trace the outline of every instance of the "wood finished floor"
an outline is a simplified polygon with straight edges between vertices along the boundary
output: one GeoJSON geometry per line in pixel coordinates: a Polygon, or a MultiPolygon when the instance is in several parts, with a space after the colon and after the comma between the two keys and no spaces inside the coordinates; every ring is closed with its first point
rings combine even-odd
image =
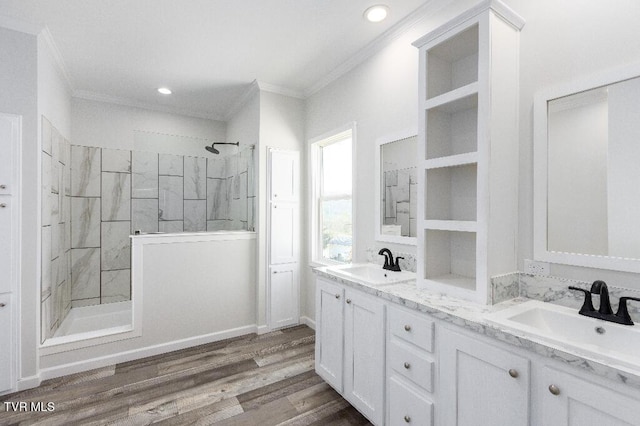
{"type": "Polygon", "coordinates": [[[148,424],[173,425],[291,425],[371,425],[368,421],[314,373],[314,331],[305,326],[299,326],[259,336],[253,334],[50,380],[43,382],[40,387],[0,397],[0,402],[55,402],[55,412],[7,412],[4,403],[0,404],[0,425],[144,425],[148,424]]]}

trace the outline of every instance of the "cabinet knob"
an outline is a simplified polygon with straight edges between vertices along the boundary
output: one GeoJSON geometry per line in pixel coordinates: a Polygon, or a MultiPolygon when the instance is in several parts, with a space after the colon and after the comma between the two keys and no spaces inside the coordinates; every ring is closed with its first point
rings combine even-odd
{"type": "Polygon", "coordinates": [[[514,369],[510,369],[508,372],[511,377],[513,378],[517,378],[519,375],[518,371],[514,369]]]}
{"type": "Polygon", "coordinates": [[[6,208],[7,206],[8,205],[4,203],[0,203],[0,208],[6,208]]]}
{"type": "Polygon", "coordinates": [[[8,187],[4,184],[0,184],[0,189],[4,190],[5,189],[8,187]]]}
{"type": "Polygon", "coordinates": [[[409,362],[404,362],[404,368],[406,369],[410,369],[411,366],[409,362]]]}
{"type": "Polygon", "coordinates": [[[411,331],[411,326],[407,324],[407,325],[404,326],[404,330],[408,332],[411,331]]]}
{"type": "Polygon", "coordinates": [[[0,303],[0,308],[2,308],[6,306],[6,304],[4,303],[0,303]]]}
{"type": "Polygon", "coordinates": [[[273,274],[277,274],[279,272],[277,271],[273,271],[273,274]]]}
{"type": "Polygon", "coordinates": [[[340,299],[340,294],[335,294],[335,298],[338,299],[340,299]]]}
{"type": "Polygon", "coordinates": [[[410,423],[411,421],[411,417],[407,415],[404,416],[404,420],[406,423],[410,423]]]}
{"type": "Polygon", "coordinates": [[[560,390],[556,385],[552,384],[548,386],[548,388],[551,394],[555,395],[556,396],[560,394],[560,390]]]}
{"type": "Polygon", "coordinates": [[[346,299],[346,303],[349,304],[351,304],[351,299],[346,299]]]}
{"type": "Polygon", "coordinates": [[[274,198],[278,197],[278,194],[274,194],[274,198]]]}

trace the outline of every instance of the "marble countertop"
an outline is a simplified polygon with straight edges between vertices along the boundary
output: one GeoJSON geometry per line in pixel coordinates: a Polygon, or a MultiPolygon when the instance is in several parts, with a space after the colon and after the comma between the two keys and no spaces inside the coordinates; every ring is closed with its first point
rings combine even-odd
{"type": "Polygon", "coordinates": [[[429,291],[418,289],[414,281],[372,286],[333,275],[324,267],[313,269],[317,275],[400,305],[428,314],[435,318],[513,345],[537,354],[610,379],[616,382],[629,385],[640,389],[640,366],[636,371],[622,366],[612,365],[603,359],[599,359],[596,353],[583,354],[570,345],[553,345],[528,334],[501,327],[494,323],[487,321],[487,315],[527,301],[532,299],[519,297],[494,305],[481,305],[429,291]]]}

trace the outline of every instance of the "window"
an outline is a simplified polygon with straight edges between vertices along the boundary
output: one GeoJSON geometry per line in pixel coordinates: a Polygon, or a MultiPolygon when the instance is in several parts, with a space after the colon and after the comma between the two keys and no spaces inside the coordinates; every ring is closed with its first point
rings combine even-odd
{"type": "Polygon", "coordinates": [[[312,219],[312,261],[325,264],[330,263],[351,263],[353,252],[353,230],[354,220],[352,196],[353,191],[352,172],[353,148],[352,127],[345,131],[336,132],[332,136],[319,139],[311,144],[312,219]]]}

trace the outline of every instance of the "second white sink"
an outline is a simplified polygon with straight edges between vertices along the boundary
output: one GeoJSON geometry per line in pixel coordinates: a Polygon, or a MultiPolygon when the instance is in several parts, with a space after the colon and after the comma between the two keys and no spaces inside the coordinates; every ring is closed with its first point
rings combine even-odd
{"type": "Polygon", "coordinates": [[[538,338],[554,345],[576,349],[581,352],[587,352],[616,364],[635,369],[640,369],[640,327],[617,324],[579,315],[577,309],[569,308],[539,301],[529,301],[486,316],[489,322],[514,330],[520,331],[538,338]]]}

